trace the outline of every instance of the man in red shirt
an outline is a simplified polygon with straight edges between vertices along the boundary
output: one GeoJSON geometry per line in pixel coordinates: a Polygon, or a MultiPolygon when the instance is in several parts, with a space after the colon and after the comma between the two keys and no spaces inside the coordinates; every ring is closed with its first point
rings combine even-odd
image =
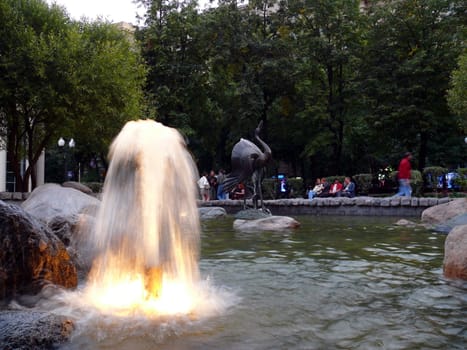
{"type": "Polygon", "coordinates": [[[412,189],[410,185],[411,171],[411,165],[410,161],[412,158],[412,154],[408,151],[404,156],[404,157],[400,162],[398,170],[399,190],[396,196],[404,196],[411,197],[412,189]]]}

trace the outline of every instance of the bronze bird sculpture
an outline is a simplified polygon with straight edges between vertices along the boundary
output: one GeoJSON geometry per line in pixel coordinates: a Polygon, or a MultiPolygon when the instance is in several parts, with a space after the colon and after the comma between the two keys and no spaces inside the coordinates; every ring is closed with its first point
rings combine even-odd
{"type": "Polygon", "coordinates": [[[248,140],[241,138],[239,142],[236,143],[232,150],[231,159],[232,172],[228,174],[224,182],[224,192],[229,192],[234,189],[237,185],[251,178],[253,185],[253,196],[252,196],[254,207],[257,210],[257,202],[259,197],[261,204],[261,209],[263,209],[263,199],[261,187],[261,183],[264,175],[264,168],[273,156],[270,148],[259,136],[264,121],[261,121],[255,130],[255,138],[263,149],[263,151],[254,143],[248,140]]]}

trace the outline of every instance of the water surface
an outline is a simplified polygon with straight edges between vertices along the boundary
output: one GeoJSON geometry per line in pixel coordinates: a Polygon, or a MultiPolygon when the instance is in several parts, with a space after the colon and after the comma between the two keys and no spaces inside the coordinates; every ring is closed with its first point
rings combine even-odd
{"type": "Polygon", "coordinates": [[[205,222],[203,227],[201,268],[205,275],[211,276],[216,283],[234,289],[241,300],[222,317],[210,321],[214,327],[212,333],[203,340],[196,337],[182,338],[178,343],[184,348],[267,349],[465,349],[467,345],[467,284],[444,279],[442,275],[443,250],[445,237],[419,228],[394,227],[395,218],[316,217],[296,217],[303,225],[298,231],[245,233],[232,231],[232,219],[221,222],[205,222]]]}
{"type": "MultiPolygon", "coordinates": [[[[128,340],[123,338],[118,343],[119,348],[146,349],[430,349],[465,349],[467,345],[467,283],[445,279],[442,274],[444,237],[421,228],[405,228],[393,226],[397,218],[341,217],[302,216],[297,218],[303,225],[296,231],[246,233],[234,231],[232,227],[233,218],[202,222],[200,267],[202,276],[218,288],[233,294],[235,301],[220,314],[201,320],[191,320],[181,326],[177,325],[156,339],[143,336],[128,340]]],[[[95,344],[96,348],[109,348],[102,344],[95,344]]]]}

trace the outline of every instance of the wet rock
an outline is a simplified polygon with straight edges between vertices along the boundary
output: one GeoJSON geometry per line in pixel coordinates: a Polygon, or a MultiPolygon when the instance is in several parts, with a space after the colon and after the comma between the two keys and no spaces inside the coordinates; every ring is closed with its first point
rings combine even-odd
{"type": "Polygon", "coordinates": [[[82,184],[78,182],[72,181],[68,181],[63,183],[62,184],[63,187],[72,188],[82,192],[86,194],[91,194],[93,193],[92,189],[87,186],[82,184]]]}
{"type": "Polygon", "coordinates": [[[96,255],[96,248],[92,246],[89,239],[93,232],[94,225],[96,219],[94,215],[82,214],[67,217],[61,216],[56,216],[48,223],[48,227],[65,245],[70,258],[77,270],[79,282],[86,279],[91,267],[93,261],[96,255]]]}
{"type": "Polygon", "coordinates": [[[234,229],[244,231],[270,230],[273,231],[298,228],[301,225],[298,221],[290,217],[284,216],[270,216],[268,217],[254,220],[250,220],[236,219],[233,224],[234,229]]]}
{"type": "Polygon", "coordinates": [[[49,349],[57,348],[61,344],[66,343],[70,337],[74,327],[73,321],[65,317],[52,314],[42,311],[27,310],[8,310],[0,311],[0,348],[5,350],[14,349],[30,350],[49,349]]]}
{"type": "Polygon", "coordinates": [[[68,288],[74,288],[77,284],[77,272],[63,243],[46,227],[42,223],[26,212],[21,207],[0,201],[0,299],[8,299],[20,294],[35,294],[48,284],[56,284],[68,288]]]}
{"type": "Polygon", "coordinates": [[[454,227],[462,225],[467,225],[467,213],[453,217],[445,222],[435,225],[434,224],[433,230],[437,232],[444,233],[448,234],[454,227]]]}
{"type": "Polygon", "coordinates": [[[46,184],[36,188],[31,194],[27,200],[21,204],[24,210],[37,218],[47,223],[57,216],[66,217],[72,217],[84,213],[95,213],[100,204],[99,200],[78,190],[61,186],[56,184],[46,184]]]}
{"type": "Polygon", "coordinates": [[[453,200],[447,203],[436,205],[432,207],[425,209],[422,213],[422,222],[436,224],[444,222],[454,217],[462,214],[467,213],[467,198],[453,200]]]}
{"type": "Polygon", "coordinates": [[[221,207],[200,207],[202,208],[198,208],[201,220],[215,219],[217,218],[224,217],[228,214],[227,213],[225,209],[221,207]]]}
{"type": "Polygon", "coordinates": [[[417,226],[418,225],[414,222],[406,219],[399,219],[395,224],[396,226],[413,227],[417,226]]]}
{"type": "Polygon", "coordinates": [[[270,217],[271,213],[266,209],[267,210],[253,209],[246,209],[240,211],[235,214],[235,218],[238,219],[249,220],[253,220],[270,217]]]}
{"type": "Polygon", "coordinates": [[[443,267],[444,275],[449,278],[455,278],[467,280],[467,225],[461,225],[455,227],[448,235],[445,242],[445,251],[443,267]]]}

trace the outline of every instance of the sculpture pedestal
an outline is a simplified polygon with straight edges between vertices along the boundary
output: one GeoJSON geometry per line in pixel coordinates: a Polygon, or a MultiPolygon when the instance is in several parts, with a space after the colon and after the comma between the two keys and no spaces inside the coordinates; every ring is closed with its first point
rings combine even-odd
{"type": "Polygon", "coordinates": [[[296,220],[290,217],[284,216],[275,216],[269,215],[263,218],[253,219],[236,219],[233,224],[234,229],[241,231],[281,231],[289,229],[294,229],[299,227],[300,223],[296,220]]]}
{"type": "Polygon", "coordinates": [[[236,213],[235,216],[236,219],[249,220],[253,220],[266,218],[272,216],[271,212],[267,209],[245,209],[236,213]]]}

